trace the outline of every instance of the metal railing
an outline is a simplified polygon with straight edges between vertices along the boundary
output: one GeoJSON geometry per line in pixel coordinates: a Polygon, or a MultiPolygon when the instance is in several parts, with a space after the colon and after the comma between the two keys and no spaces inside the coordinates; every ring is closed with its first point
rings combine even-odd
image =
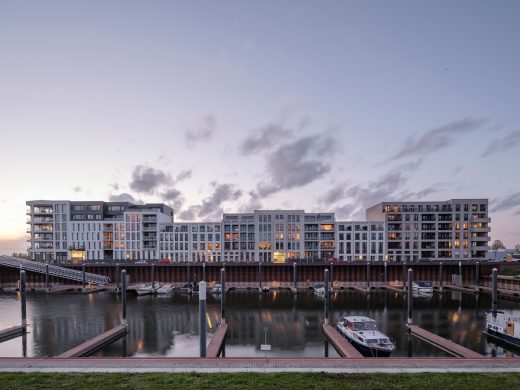
{"type": "MultiPolygon", "coordinates": [[[[48,268],[49,275],[63,278],[76,281],[83,281],[83,272],[81,271],[44,263],[7,256],[0,256],[0,265],[22,269],[43,274],[46,274],[48,268]]],[[[85,282],[98,285],[106,285],[110,283],[110,277],[90,273],[85,273],[85,282]]]]}

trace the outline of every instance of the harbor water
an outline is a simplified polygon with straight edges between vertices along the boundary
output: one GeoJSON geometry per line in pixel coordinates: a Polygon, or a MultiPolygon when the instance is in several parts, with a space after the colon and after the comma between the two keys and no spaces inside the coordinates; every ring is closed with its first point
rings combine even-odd
{"type": "MultiPolygon", "coordinates": [[[[226,320],[228,327],[225,350],[226,357],[298,357],[338,357],[337,353],[331,345],[327,345],[322,329],[324,317],[324,297],[309,291],[300,292],[296,295],[287,290],[274,290],[260,294],[256,290],[228,292],[226,296],[226,320]],[[272,344],[272,350],[268,352],[260,351],[260,344],[272,344]]],[[[121,320],[121,297],[111,291],[88,295],[76,294],[48,294],[31,292],[27,296],[27,318],[29,326],[27,335],[0,343],[0,357],[34,357],[55,356],[119,324],[121,320]]],[[[92,356],[129,357],[167,356],[172,357],[197,357],[199,352],[198,296],[176,293],[169,296],[128,296],[128,335],[98,350],[92,356]]],[[[490,339],[482,332],[485,326],[485,311],[491,308],[490,296],[446,291],[428,296],[414,296],[414,324],[486,356],[520,356],[520,352],[490,339]]],[[[376,320],[380,330],[396,342],[397,349],[391,356],[427,357],[448,356],[446,353],[406,333],[407,304],[405,294],[386,291],[373,291],[368,295],[350,290],[332,293],[330,319],[332,323],[342,315],[364,315],[376,320]]],[[[0,330],[20,324],[20,296],[16,293],[0,293],[0,330]]],[[[208,294],[206,323],[208,331],[208,342],[220,319],[220,296],[208,294]]],[[[499,300],[499,309],[510,310],[519,315],[518,303],[499,300]]]]}

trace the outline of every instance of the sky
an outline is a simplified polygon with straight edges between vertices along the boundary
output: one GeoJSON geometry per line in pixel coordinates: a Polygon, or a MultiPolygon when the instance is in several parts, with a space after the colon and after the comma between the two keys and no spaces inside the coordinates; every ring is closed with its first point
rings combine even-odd
{"type": "Polygon", "coordinates": [[[175,208],[175,219],[189,221],[219,220],[222,212],[244,212],[262,208],[336,212],[337,219],[364,220],[366,207],[382,201],[422,201],[458,198],[489,198],[492,239],[501,239],[509,248],[520,243],[520,107],[520,30],[518,1],[256,1],[0,1],[0,254],[26,250],[25,201],[34,199],[123,200],[166,203],[175,208]]]}

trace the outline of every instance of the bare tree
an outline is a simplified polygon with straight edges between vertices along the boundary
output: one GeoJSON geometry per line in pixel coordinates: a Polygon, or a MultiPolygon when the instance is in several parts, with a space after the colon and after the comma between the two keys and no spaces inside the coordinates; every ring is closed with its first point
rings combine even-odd
{"type": "Polygon", "coordinates": [[[495,240],[491,246],[491,248],[495,253],[495,261],[497,258],[497,252],[502,249],[505,249],[505,247],[501,241],[499,240],[495,240]]]}

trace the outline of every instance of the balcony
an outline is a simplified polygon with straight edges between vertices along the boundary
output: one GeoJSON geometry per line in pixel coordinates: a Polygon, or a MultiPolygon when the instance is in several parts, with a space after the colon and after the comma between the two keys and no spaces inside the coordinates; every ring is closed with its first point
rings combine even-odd
{"type": "Polygon", "coordinates": [[[470,222],[472,222],[479,223],[477,222],[484,223],[489,223],[491,222],[491,218],[485,218],[471,217],[470,220],[470,222]]]}

